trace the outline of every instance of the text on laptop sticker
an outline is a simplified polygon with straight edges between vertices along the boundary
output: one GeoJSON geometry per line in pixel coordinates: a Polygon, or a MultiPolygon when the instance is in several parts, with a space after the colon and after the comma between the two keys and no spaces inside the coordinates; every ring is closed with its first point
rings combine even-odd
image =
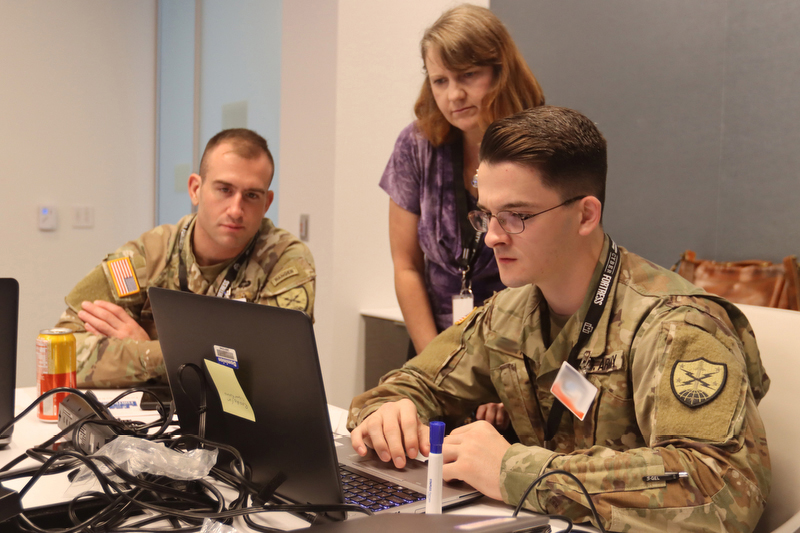
{"type": "Polygon", "coordinates": [[[238,360],[235,349],[214,345],[214,349],[217,363],[235,369],[239,368],[238,360]]]}
{"type": "Polygon", "coordinates": [[[222,407],[224,411],[232,415],[255,422],[255,418],[253,409],[236,377],[235,372],[230,368],[208,360],[204,360],[206,367],[219,395],[222,407]]]}

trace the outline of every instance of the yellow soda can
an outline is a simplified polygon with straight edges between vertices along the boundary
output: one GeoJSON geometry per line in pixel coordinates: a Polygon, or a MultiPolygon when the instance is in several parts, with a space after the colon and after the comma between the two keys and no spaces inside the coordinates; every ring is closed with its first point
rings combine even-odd
{"type": "MultiPolygon", "coordinates": [[[[71,330],[66,328],[56,328],[41,330],[36,340],[37,374],[37,387],[39,396],[48,391],[58,387],[67,387],[76,388],[76,340],[71,330]]],[[[58,420],[58,407],[68,393],[57,393],[45,399],[39,404],[38,413],[38,418],[45,421],[54,422],[58,420]]]]}

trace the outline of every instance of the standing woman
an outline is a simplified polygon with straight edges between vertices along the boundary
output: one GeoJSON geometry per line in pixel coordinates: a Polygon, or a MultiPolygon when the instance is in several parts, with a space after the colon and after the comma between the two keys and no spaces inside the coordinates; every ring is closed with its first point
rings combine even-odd
{"type": "Polygon", "coordinates": [[[380,183],[390,197],[390,240],[396,292],[406,325],[417,354],[441,331],[453,324],[453,306],[455,302],[457,316],[479,304],[495,292],[505,288],[500,279],[492,250],[483,245],[482,235],[476,235],[467,219],[467,213],[476,208],[477,190],[472,182],[478,166],[479,145],[485,130],[491,122],[528,108],[545,104],[541,88],[500,20],[488,9],[466,4],[446,11],[424,34],[420,46],[426,77],[414,108],[417,119],[401,132],[380,183]]]}

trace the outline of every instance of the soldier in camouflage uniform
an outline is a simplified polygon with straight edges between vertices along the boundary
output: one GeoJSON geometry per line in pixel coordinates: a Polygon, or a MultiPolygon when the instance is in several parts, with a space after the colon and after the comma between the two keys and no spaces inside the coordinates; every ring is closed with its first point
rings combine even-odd
{"type": "Polygon", "coordinates": [[[269,186],[274,172],[274,162],[264,139],[250,130],[234,129],[222,131],[209,141],[202,158],[199,173],[189,177],[189,193],[198,213],[184,217],[175,225],[161,225],[119,248],[77,284],[66,298],[67,308],[56,326],[74,330],[77,342],[78,382],[79,387],[129,387],[143,382],[164,379],[165,369],[147,291],[148,287],[162,287],[300,310],[313,315],[315,291],[315,273],[313,259],[308,247],[288,232],[276,227],[264,216],[273,198],[269,186]]]}
{"type": "MultiPolygon", "coordinates": [[[[478,181],[480,214],[470,216],[495,253],[506,288],[460,323],[442,333],[420,355],[384,377],[379,386],[353,399],[348,423],[354,448],[363,455],[370,445],[382,459],[403,467],[406,456],[429,450],[426,422],[439,418],[456,428],[482,402],[503,402],[521,443],[511,445],[487,422],[480,421],[454,429],[444,441],[444,479],[462,479],[489,496],[517,505],[530,482],[550,470],[564,470],[576,476],[587,489],[606,529],[617,531],[752,531],[762,513],[769,490],[771,474],[765,432],[756,405],[770,386],[748,321],[736,307],[614,244],[600,226],[606,169],[605,141],[592,122],[578,112],[540,106],[492,124],[482,142],[478,181]],[[586,325],[585,316],[602,291],[608,299],[586,342],[577,350],[580,373],[598,390],[583,420],[566,410],[550,442],[545,443],[546,427],[555,400],[551,387],[586,325]],[[604,280],[609,255],[618,262],[615,274],[604,280]]],[[[538,484],[523,504],[534,512],[563,514],[577,521],[592,521],[588,503],[572,479],[555,473],[538,484]]]]}

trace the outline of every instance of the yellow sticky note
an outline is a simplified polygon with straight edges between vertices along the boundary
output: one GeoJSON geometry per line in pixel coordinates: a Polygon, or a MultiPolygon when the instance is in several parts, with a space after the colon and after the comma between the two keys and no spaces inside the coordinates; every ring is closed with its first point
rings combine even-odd
{"type": "Polygon", "coordinates": [[[230,414],[255,422],[254,412],[248,400],[237,379],[233,369],[210,360],[204,360],[208,371],[217,390],[224,411],[230,414]]]}

